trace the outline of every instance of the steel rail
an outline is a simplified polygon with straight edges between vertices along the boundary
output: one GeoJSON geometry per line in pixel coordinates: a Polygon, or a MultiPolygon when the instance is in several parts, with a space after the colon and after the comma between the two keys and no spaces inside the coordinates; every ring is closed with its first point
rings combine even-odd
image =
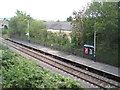
{"type": "Polygon", "coordinates": [[[43,55],[35,51],[29,49],[20,45],[17,44],[15,45],[16,44],[12,45],[14,44],[10,45],[12,47],[24,53],[26,53],[31,56],[40,60],[41,60],[41,56],[42,57],[42,61],[48,64],[53,66],[54,67],[59,69],[72,75],[76,77],[86,81],[101,88],[105,89],[105,87],[99,84],[89,80],[78,75],[81,74],[82,72],[82,74],[87,76],[88,77],[92,77],[93,79],[91,80],[96,79],[98,81],[100,81],[111,85],[115,87],[119,87],[120,89],[120,87],[114,84],[103,80],[93,76],[89,75],[86,73],[80,71],[80,70],[73,68],[73,65],[72,67],[69,65],[64,63],[57,60],[55,61],[56,60],[52,58],[45,55],[43,55]],[[47,60],[51,60],[49,61],[53,60],[52,61],[51,63],[47,60]],[[65,68],[69,68],[69,71],[68,69],[66,70],[65,68]],[[70,70],[74,71],[74,72],[71,72],[70,70]],[[79,73],[77,74],[75,74],[75,73],[76,70],[76,73],[79,73]],[[56,64],[58,65],[55,65],[56,64]]]}

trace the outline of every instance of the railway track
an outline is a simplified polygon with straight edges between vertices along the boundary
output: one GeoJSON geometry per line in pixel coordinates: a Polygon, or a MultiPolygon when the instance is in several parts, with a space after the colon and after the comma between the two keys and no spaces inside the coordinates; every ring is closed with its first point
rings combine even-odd
{"type": "Polygon", "coordinates": [[[42,55],[39,51],[35,51],[27,47],[23,46],[20,45],[13,42],[8,41],[4,41],[3,39],[3,43],[9,42],[9,46],[18,50],[35,58],[45,63],[47,63],[47,64],[52,66],[69,74],[75,76],[73,77],[78,77],[76,78],[81,79],[87,82],[89,82],[89,83],[94,85],[98,87],[99,88],[105,89],[110,87],[115,88],[120,88],[119,84],[116,82],[114,82],[114,83],[107,79],[103,77],[93,74],[92,74],[89,72],[76,67],[72,65],[68,64],[56,59],[49,56],[47,56],[43,54],[42,55]]]}

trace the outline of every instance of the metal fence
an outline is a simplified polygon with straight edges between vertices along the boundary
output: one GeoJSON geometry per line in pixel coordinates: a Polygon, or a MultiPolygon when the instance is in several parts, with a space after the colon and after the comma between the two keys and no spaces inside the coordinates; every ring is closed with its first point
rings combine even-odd
{"type": "Polygon", "coordinates": [[[83,51],[84,50],[80,49],[73,48],[69,46],[65,46],[57,44],[54,44],[49,42],[39,41],[41,40],[30,39],[30,42],[27,37],[20,37],[14,36],[13,39],[16,39],[28,42],[39,45],[51,48],[52,49],[64,52],[68,54],[73,54],[74,55],[83,57],[83,51]]]}

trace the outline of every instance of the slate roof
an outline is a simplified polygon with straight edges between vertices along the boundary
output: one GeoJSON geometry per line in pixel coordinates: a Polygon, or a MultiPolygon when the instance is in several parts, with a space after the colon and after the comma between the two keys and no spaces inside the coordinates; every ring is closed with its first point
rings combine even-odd
{"type": "Polygon", "coordinates": [[[2,24],[6,24],[7,26],[8,22],[9,21],[6,21],[0,20],[0,26],[2,24]]]}
{"type": "Polygon", "coordinates": [[[47,29],[59,30],[70,31],[71,31],[72,26],[70,22],[57,22],[51,21],[47,21],[43,23],[47,25],[47,29]]]}

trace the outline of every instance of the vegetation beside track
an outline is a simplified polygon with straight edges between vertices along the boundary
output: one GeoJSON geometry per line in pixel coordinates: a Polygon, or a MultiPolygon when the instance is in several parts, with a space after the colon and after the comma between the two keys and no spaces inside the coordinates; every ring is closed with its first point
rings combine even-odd
{"type": "Polygon", "coordinates": [[[80,88],[82,87],[81,83],[77,81],[67,77],[65,77],[59,74],[52,73],[50,70],[44,69],[38,66],[37,65],[36,63],[19,55],[16,53],[6,48],[7,47],[0,46],[0,51],[2,54],[2,79],[3,77],[2,84],[3,88],[65,88],[63,89],[68,88],[80,88]]]}
{"type": "MultiPolygon", "coordinates": [[[[36,20],[31,17],[31,16],[26,14],[25,12],[17,10],[16,12],[16,16],[15,16],[9,20],[9,26],[8,30],[4,28],[2,32],[4,38],[7,38],[8,36],[12,38],[25,38],[21,40],[25,40],[26,37],[27,42],[30,38],[30,41],[36,42],[40,44],[40,45],[53,46],[55,47],[55,49],[59,50],[72,54],[79,56],[82,56],[83,52],[84,44],[88,44],[93,45],[94,43],[94,32],[96,32],[96,61],[108,64],[119,67],[118,55],[119,47],[118,49],[119,43],[118,42],[120,38],[119,31],[119,19],[120,14],[119,10],[120,6],[120,2],[94,2],[90,4],[86,6],[87,7],[82,10],[76,11],[73,12],[73,17],[71,17],[67,18],[67,21],[71,21],[72,27],[72,31],[69,35],[69,37],[64,33],[61,32],[61,29],[59,33],[55,33],[49,32],[47,30],[47,26],[43,23],[46,21],[36,20]],[[8,35],[5,34],[7,33],[8,35]],[[28,34],[29,32],[29,36],[28,34]]],[[[93,58],[93,54],[91,55],[84,55],[87,58],[91,59],[93,58]]]]}

